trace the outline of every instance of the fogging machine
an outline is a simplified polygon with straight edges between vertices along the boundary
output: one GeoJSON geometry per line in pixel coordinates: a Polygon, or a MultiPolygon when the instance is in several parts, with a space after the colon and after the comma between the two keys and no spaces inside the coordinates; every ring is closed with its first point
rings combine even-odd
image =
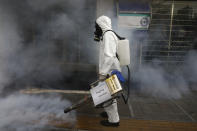
{"type": "Polygon", "coordinates": [[[67,113],[84,105],[85,103],[90,102],[93,100],[94,105],[96,108],[103,107],[103,104],[107,102],[112,100],[113,99],[122,97],[125,103],[126,104],[128,100],[129,96],[130,73],[129,66],[128,69],[128,90],[127,99],[123,93],[123,91],[124,91],[120,82],[121,81],[122,83],[122,81],[119,74],[114,74],[109,77],[103,81],[100,81],[98,80],[91,84],[90,85],[91,89],[90,90],[90,94],[85,96],[85,97],[76,103],[69,107],[64,110],[64,113],[67,113]]]}

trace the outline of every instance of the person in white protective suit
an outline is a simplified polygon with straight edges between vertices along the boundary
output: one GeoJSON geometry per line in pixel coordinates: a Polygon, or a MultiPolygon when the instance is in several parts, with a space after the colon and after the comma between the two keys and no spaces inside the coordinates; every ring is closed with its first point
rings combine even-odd
{"type": "MultiPolygon", "coordinates": [[[[116,55],[118,40],[117,36],[111,31],[107,31],[110,30],[112,30],[111,21],[111,20],[109,17],[105,16],[99,16],[101,17],[97,18],[95,25],[96,29],[95,34],[95,40],[100,42],[99,67],[99,78],[100,80],[104,80],[107,76],[108,75],[110,75],[111,71],[115,69],[119,71],[121,71],[121,69],[119,61],[116,55]]],[[[107,113],[108,120],[105,120],[101,121],[101,124],[105,126],[119,126],[119,120],[120,122],[118,111],[116,98],[110,102],[104,104],[104,109],[106,113],[104,113],[103,111],[102,116],[107,113]]]]}

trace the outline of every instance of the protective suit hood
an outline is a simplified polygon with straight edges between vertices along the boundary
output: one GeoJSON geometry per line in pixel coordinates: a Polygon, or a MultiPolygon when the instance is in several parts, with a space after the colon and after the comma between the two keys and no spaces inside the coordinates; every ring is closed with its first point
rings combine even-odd
{"type": "Polygon", "coordinates": [[[103,32],[103,33],[107,30],[112,30],[111,21],[112,20],[108,17],[103,15],[104,16],[99,16],[101,17],[97,18],[96,22],[101,28],[103,32]]]}

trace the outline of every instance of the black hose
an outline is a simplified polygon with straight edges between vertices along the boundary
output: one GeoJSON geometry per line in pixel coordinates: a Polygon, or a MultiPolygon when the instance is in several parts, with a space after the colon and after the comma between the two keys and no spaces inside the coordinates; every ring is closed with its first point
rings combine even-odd
{"type": "Polygon", "coordinates": [[[127,104],[130,94],[130,69],[128,65],[127,64],[128,74],[128,89],[126,102],[127,104]]]}
{"type": "Polygon", "coordinates": [[[128,89],[127,94],[127,98],[125,98],[125,97],[122,93],[122,97],[125,103],[126,104],[127,104],[129,99],[130,93],[130,69],[128,65],[125,67],[127,67],[128,73],[128,78],[127,85],[128,89]]]}

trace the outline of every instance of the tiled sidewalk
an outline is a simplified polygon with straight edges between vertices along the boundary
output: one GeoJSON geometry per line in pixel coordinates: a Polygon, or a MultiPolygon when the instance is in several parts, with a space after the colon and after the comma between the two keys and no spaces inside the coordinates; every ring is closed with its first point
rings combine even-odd
{"type": "MultiPolygon", "coordinates": [[[[119,127],[105,127],[100,125],[99,122],[103,118],[95,117],[79,116],[76,123],[72,128],[68,129],[65,130],[69,131],[73,130],[78,131],[114,131],[197,131],[197,123],[187,122],[175,122],[163,121],[149,120],[145,120],[127,119],[121,119],[121,122],[119,127]]],[[[63,123],[61,124],[55,126],[63,131],[63,128],[68,128],[65,123],[63,123]]]]}
{"type": "MultiPolygon", "coordinates": [[[[120,127],[116,128],[107,128],[100,125],[101,116],[100,118],[98,114],[104,110],[94,108],[93,103],[88,103],[79,109],[76,110],[77,117],[77,121],[74,125],[70,125],[67,123],[62,122],[58,124],[51,123],[55,129],[48,129],[46,130],[69,131],[73,130],[76,131],[133,131],[197,131],[197,101],[196,103],[197,97],[197,92],[195,90],[190,94],[186,95],[180,99],[174,100],[176,99],[164,99],[148,96],[141,94],[133,92],[130,97],[129,104],[125,105],[122,99],[118,99],[118,106],[121,122],[120,127]]],[[[66,93],[59,93],[62,95],[62,99],[66,99],[74,103],[75,103],[85,96],[84,94],[74,94],[70,93],[64,94],[66,93]]]]}

